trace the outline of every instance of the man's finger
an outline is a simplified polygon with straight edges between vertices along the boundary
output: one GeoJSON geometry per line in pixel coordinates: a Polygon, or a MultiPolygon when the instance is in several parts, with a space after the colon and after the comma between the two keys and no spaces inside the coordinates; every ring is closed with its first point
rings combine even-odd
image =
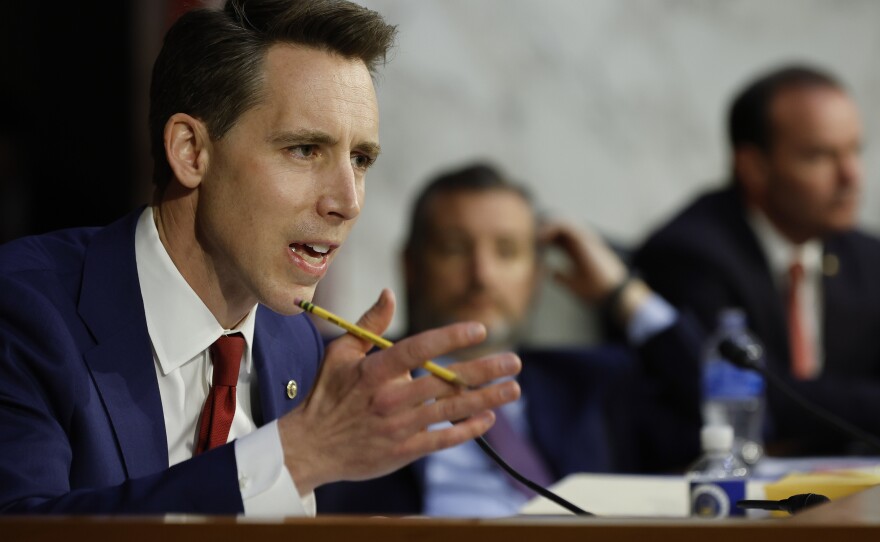
{"type": "Polygon", "coordinates": [[[379,297],[372,307],[365,312],[357,322],[359,326],[378,335],[382,335],[386,330],[390,324],[394,314],[396,305],[396,300],[394,294],[390,289],[384,288],[381,292],[379,297]]]}
{"type": "Polygon", "coordinates": [[[390,439],[402,441],[430,426],[443,422],[464,420],[485,411],[494,409],[520,398],[520,387],[515,381],[509,380],[476,390],[471,390],[401,411],[392,416],[385,416],[386,423],[384,436],[390,439]]]}
{"type": "Polygon", "coordinates": [[[426,331],[405,339],[387,350],[368,357],[365,361],[365,371],[371,375],[372,382],[376,383],[390,379],[421,367],[425,361],[446,355],[454,351],[478,344],[486,338],[486,327],[476,322],[464,322],[426,331]]]}
{"type": "MultiPolygon", "coordinates": [[[[383,289],[377,301],[358,320],[357,325],[377,335],[381,336],[390,324],[396,308],[396,301],[392,292],[388,289],[383,289]]],[[[341,352],[346,352],[352,348],[356,350],[353,354],[354,359],[359,359],[375,346],[371,341],[346,333],[346,334],[333,341],[328,347],[327,352],[335,355],[341,352]]],[[[344,357],[352,357],[350,354],[344,357]]]]}
{"type": "Polygon", "coordinates": [[[414,458],[420,457],[444,449],[459,445],[484,434],[494,424],[495,416],[491,411],[486,411],[456,423],[446,428],[429,431],[421,431],[406,441],[401,451],[401,455],[414,458]]]}
{"type": "MultiPolygon", "coordinates": [[[[462,391],[456,386],[448,383],[430,374],[426,374],[410,382],[401,380],[386,387],[374,401],[374,405],[380,413],[388,415],[403,409],[419,405],[427,401],[454,395],[462,391]]],[[[490,382],[518,374],[521,368],[521,361],[514,353],[501,353],[467,362],[462,362],[450,365],[449,369],[455,372],[474,387],[479,387],[490,382]]]]}

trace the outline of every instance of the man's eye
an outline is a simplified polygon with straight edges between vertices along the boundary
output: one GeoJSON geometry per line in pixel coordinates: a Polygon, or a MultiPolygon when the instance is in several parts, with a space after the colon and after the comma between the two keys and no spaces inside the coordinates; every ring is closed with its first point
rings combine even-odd
{"type": "Polygon", "coordinates": [[[501,241],[496,244],[496,250],[497,254],[501,259],[510,260],[518,258],[523,252],[522,246],[512,241],[501,241]]]}
{"type": "Polygon", "coordinates": [[[509,260],[517,258],[519,256],[520,252],[517,247],[508,245],[500,245],[497,250],[498,255],[503,259],[507,259],[509,260]]]}
{"type": "Polygon", "coordinates": [[[376,161],[369,156],[361,154],[353,154],[351,157],[351,162],[353,167],[364,170],[368,169],[376,161]]]}
{"type": "Polygon", "coordinates": [[[297,158],[309,158],[313,157],[316,153],[317,149],[317,145],[297,145],[297,146],[288,147],[288,151],[297,158]]]}
{"type": "Polygon", "coordinates": [[[443,256],[458,256],[467,254],[469,247],[466,243],[457,241],[442,241],[436,244],[436,251],[443,256]]]}

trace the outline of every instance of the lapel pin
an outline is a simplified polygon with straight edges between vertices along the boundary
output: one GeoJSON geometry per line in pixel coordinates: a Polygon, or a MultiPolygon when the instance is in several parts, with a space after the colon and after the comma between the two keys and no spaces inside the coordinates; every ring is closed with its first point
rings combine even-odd
{"type": "Polygon", "coordinates": [[[286,392],[289,399],[293,399],[296,397],[298,390],[298,386],[295,380],[290,380],[287,384],[286,388],[286,392]]]}

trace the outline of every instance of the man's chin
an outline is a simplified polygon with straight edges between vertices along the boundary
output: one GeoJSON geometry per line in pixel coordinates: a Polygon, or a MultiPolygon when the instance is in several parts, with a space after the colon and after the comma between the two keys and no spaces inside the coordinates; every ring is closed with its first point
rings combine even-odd
{"type": "Polygon", "coordinates": [[[487,337],[483,342],[473,346],[456,352],[453,357],[457,359],[472,359],[506,351],[514,351],[518,343],[519,333],[512,327],[506,324],[495,324],[493,325],[487,325],[487,337]]]}
{"type": "Polygon", "coordinates": [[[857,225],[857,218],[850,216],[844,216],[830,221],[826,224],[818,237],[823,237],[832,234],[845,232],[854,229],[857,225]]]}
{"type": "Polygon", "coordinates": [[[504,312],[493,305],[476,307],[464,305],[452,308],[452,310],[446,312],[445,314],[452,317],[448,320],[455,321],[477,321],[482,323],[488,327],[492,327],[496,325],[506,325],[507,318],[504,312]]]}
{"type": "Polygon", "coordinates": [[[261,300],[260,303],[278,314],[289,316],[303,312],[296,301],[313,301],[315,291],[315,287],[307,287],[297,286],[288,291],[283,292],[268,299],[261,300]]]}
{"type": "Polygon", "coordinates": [[[499,349],[508,349],[513,347],[519,341],[519,332],[518,328],[505,321],[503,322],[485,323],[487,330],[487,337],[483,344],[487,346],[497,347],[499,349]]]}

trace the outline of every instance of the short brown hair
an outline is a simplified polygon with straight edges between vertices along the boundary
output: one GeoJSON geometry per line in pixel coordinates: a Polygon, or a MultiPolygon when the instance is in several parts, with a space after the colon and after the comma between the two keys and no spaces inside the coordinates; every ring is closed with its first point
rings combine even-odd
{"type": "Polygon", "coordinates": [[[184,14],[168,32],[154,66],[151,85],[149,123],[154,166],[153,179],[160,194],[167,186],[173,174],[165,154],[163,138],[165,123],[174,113],[187,113],[205,122],[211,139],[220,140],[244,112],[259,103],[262,98],[263,68],[266,52],[271,45],[278,43],[296,43],[338,54],[346,58],[361,59],[373,74],[379,61],[383,62],[394,41],[396,27],[387,24],[379,13],[344,0],[228,0],[222,9],[197,9],[184,14]]]}
{"type": "Polygon", "coordinates": [[[478,162],[439,174],[427,183],[417,196],[410,216],[409,231],[404,249],[407,254],[414,256],[426,245],[432,225],[431,204],[438,195],[459,192],[483,192],[491,190],[509,191],[518,195],[534,210],[534,203],[530,192],[523,186],[510,181],[496,168],[491,165],[478,162]]]}
{"type": "Polygon", "coordinates": [[[733,149],[746,145],[753,145],[766,152],[772,147],[773,129],[770,112],[772,101],[782,92],[793,89],[813,88],[817,87],[844,90],[842,84],[832,75],[820,69],[803,65],[793,65],[782,67],[766,73],[751,83],[737,95],[730,108],[728,116],[728,136],[733,149]]]}

